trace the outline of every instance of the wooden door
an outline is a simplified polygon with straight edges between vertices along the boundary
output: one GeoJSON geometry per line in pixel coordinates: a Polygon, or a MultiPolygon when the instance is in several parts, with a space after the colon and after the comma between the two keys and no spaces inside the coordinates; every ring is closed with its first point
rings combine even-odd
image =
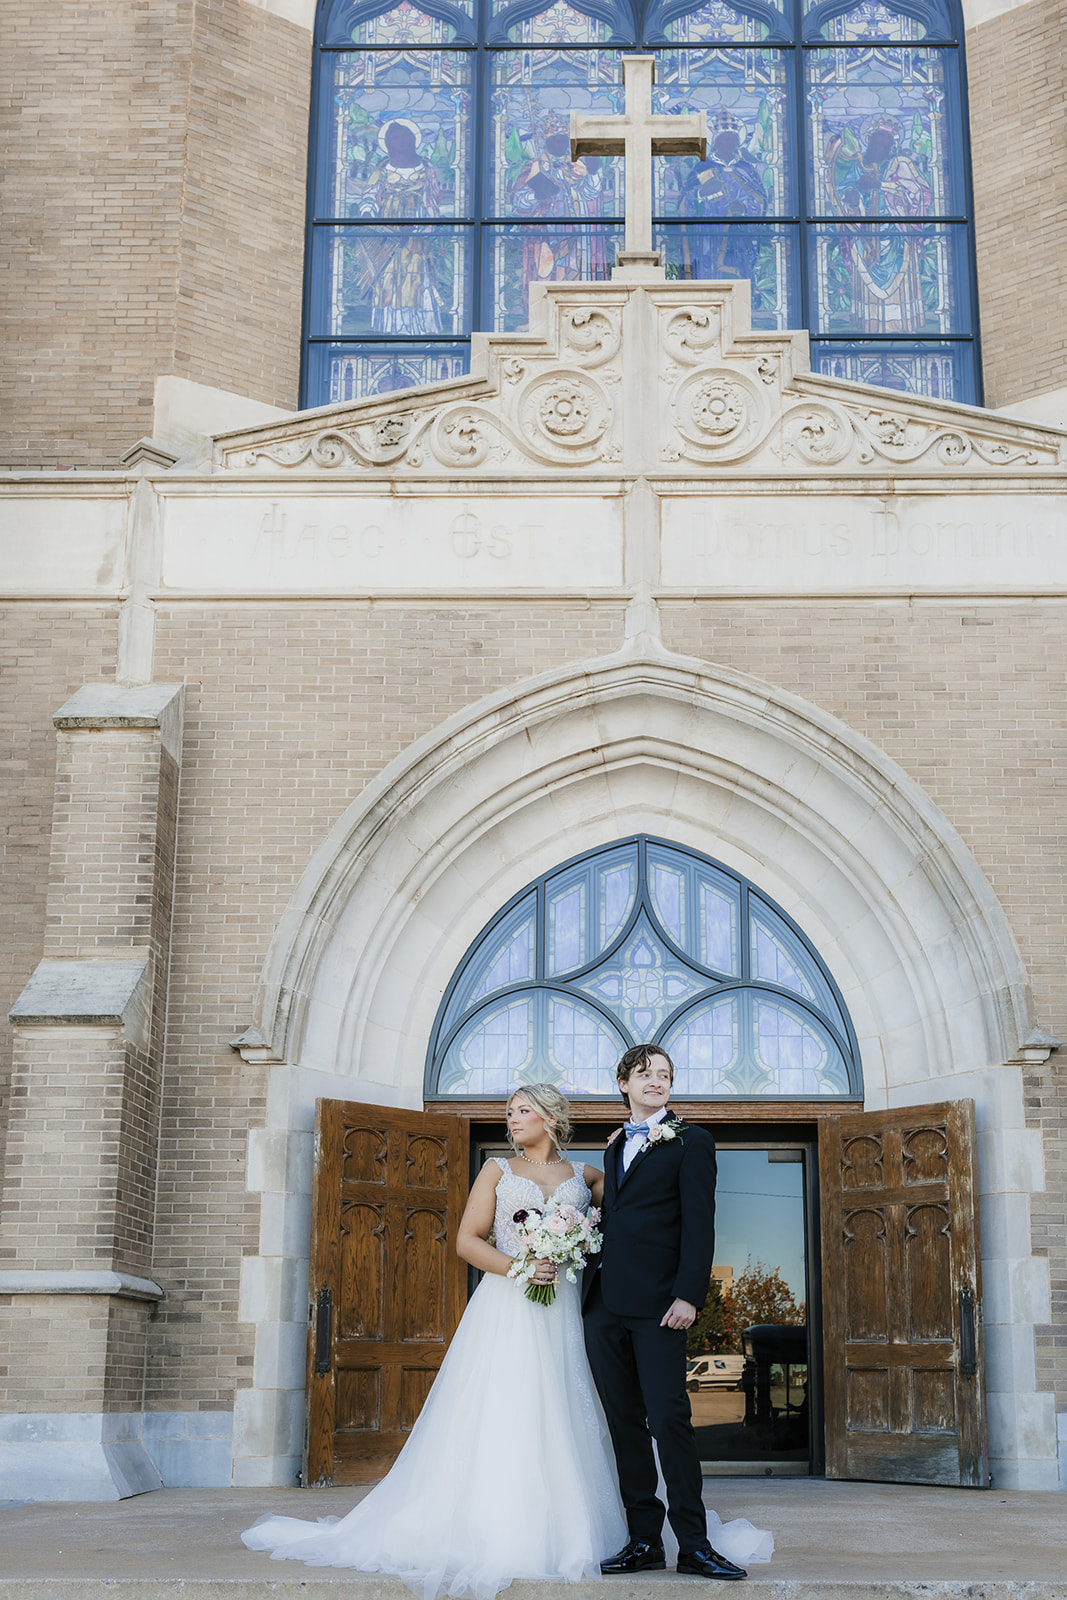
{"type": "Polygon", "coordinates": [[[830,1116],[820,1123],[820,1201],[822,1216],[826,1473],[833,1478],[987,1487],[988,1471],[983,1382],[981,1296],[973,1101],[962,1101],[890,1111],[830,1116]]]}
{"type": "Polygon", "coordinates": [[[316,1485],[363,1483],[381,1478],[395,1459],[423,1404],[466,1301],[467,1268],[454,1253],[457,1231],[468,1189],[468,1127],[466,1119],[450,1114],[432,1115],[322,1099],[317,1104],[307,1385],[307,1440],[303,1482],[316,1485]]]}

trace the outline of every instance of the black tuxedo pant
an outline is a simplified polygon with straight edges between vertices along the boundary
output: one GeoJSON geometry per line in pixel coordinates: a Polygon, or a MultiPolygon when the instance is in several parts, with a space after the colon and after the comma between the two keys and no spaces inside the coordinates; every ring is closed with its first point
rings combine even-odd
{"type": "Polygon", "coordinates": [[[702,1499],[702,1473],[686,1387],[686,1330],[661,1328],[658,1318],[617,1316],[604,1305],[599,1282],[593,1282],[586,1302],[584,1324],[586,1349],[595,1383],[603,1405],[614,1449],[630,1537],[656,1543],[661,1537],[665,1510],[657,1496],[657,1474],[652,1442],[655,1438],[667,1492],[669,1520],[683,1554],[707,1545],[706,1519],[702,1499]]]}

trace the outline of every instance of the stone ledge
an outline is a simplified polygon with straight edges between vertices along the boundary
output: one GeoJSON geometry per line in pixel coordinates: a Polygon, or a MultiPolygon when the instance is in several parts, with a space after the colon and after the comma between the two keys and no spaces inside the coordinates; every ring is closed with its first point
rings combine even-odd
{"type": "MultiPolygon", "coordinates": [[[[81,1295],[102,1295],[145,1301],[159,1301],[165,1296],[165,1290],[151,1279],[117,1271],[87,1270],[12,1269],[0,1271],[0,1294],[81,1295]]],[[[4,1418],[0,1417],[0,1438],[4,1438],[4,1418]]]]}
{"type": "Polygon", "coordinates": [[[147,955],[132,959],[114,960],[99,958],[47,958],[40,961],[9,1013],[11,1023],[21,1027],[61,1026],[100,1026],[123,1027],[140,1021],[146,1002],[147,955]]]}
{"type": "Polygon", "coordinates": [[[53,724],[62,731],[159,730],[162,744],[176,760],[180,760],[183,686],[171,684],[145,684],[130,687],[112,683],[82,685],[53,715],[53,724]]]}

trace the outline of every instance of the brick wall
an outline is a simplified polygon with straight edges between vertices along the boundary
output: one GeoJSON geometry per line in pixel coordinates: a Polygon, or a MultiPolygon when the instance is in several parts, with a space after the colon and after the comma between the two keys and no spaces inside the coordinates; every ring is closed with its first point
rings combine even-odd
{"type": "Polygon", "coordinates": [[[298,404],[308,123],[311,74],[311,33],[241,0],[198,0],[194,19],[179,290],[173,374],[293,409],[298,404]]]}
{"type": "Polygon", "coordinates": [[[154,379],[170,372],[289,407],[297,402],[310,34],[245,0],[118,0],[106,5],[57,0],[51,6],[9,6],[5,18],[0,133],[5,149],[4,229],[0,249],[5,285],[0,340],[0,467],[113,465],[137,438],[151,432],[154,379]]]}
{"type": "Polygon", "coordinates": [[[56,735],[51,716],[82,683],[114,678],[117,631],[115,610],[111,607],[10,604],[0,607],[0,904],[4,910],[0,920],[0,1178],[3,1172],[3,1148],[12,1036],[7,1015],[42,954],[56,766],[56,735]]]}
{"type": "Polygon", "coordinates": [[[150,1312],[144,1304],[95,1296],[66,1296],[0,1295],[0,1347],[5,1351],[5,1366],[0,1371],[0,1405],[13,1412],[99,1411],[138,1410],[143,1390],[145,1324],[150,1312]]]}
{"type": "Polygon", "coordinates": [[[235,1320],[241,1255],[258,1251],[260,1198],[245,1191],[246,1130],[264,1124],[265,1069],[245,1065],[226,1042],[251,1022],[250,1003],[277,921],[315,849],[334,822],[388,761],[458,708],[549,667],[618,649],[622,639],[622,609],[613,605],[501,604],[493,608],[356,606],[160,608],[156,679],[188,681],[155,1265],[168,1297],[150,1326],[146,1406],[176,1409],[229,1405],[235,1388],[251,1383],[253,1328],[235,1320]]]}
{"type": "MultiPolygon", "coordinates": [[[[896,603],[837,605],[760,604],[757,618],[750,603],[664,606],[664,641],[670,648],[755,674],[810,699],[873,741],[917,781],[954,824],[993,885],[1020,945],[1041,1025],[1067,1042],[1067,828],[1062,801],[1063,769],[1062,719],[1067,687],[1063,642],[1067,604],[1054,601],[1007,607],[896,603]]],[[[1027,1072],[1027,1125],[1044,1131],[1046,1194],[1033,1196],[1031,1215],[1034,1253],[1049,1257],[1054,1324],[1038,1334],[1039,1382],[1067,1407],[1067,1230],[1066,1050],[1027,1072]]]]}
{"type": "Polygon", "coordinates": [[[1067,0],[1032,0],[969,31],[966,38],[982,342],[986,405],[997,407],[1029,395],[1067,386],[1067,165],[1063,89],[1067,74],[1067,0]]]}

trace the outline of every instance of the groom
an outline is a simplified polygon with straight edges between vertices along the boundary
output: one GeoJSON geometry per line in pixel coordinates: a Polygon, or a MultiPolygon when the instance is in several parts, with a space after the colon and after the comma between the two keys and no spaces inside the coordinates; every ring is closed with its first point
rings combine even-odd
{"type": "Polygon", "coordinates": [[[684,1123],[667,1110],[675,1069],[658,1045],[629,1048],[618,1064],[617,1079],[631,1119],[606,1150],[602,1232],[604,1240],[599,1266],[591,1261],[583,1279],[586,1350],[611,1433],[630,1536],[625,1548],[600,1564],[605,1575],[628,1575],[666,1567],[662,1537],[664,1508],[657,1496],[657,1474],[652,1441],[656,1442],[667,1493],[669,1520],[679,1542],[678,1572],[725,1580],[742,1579],[745,1571],[711,1549],[702,1498],[702,1474],[686,1389],[686,1334],[708,1292],[714,1245],[715,1144],[705,1129],[684,1123]]]}

